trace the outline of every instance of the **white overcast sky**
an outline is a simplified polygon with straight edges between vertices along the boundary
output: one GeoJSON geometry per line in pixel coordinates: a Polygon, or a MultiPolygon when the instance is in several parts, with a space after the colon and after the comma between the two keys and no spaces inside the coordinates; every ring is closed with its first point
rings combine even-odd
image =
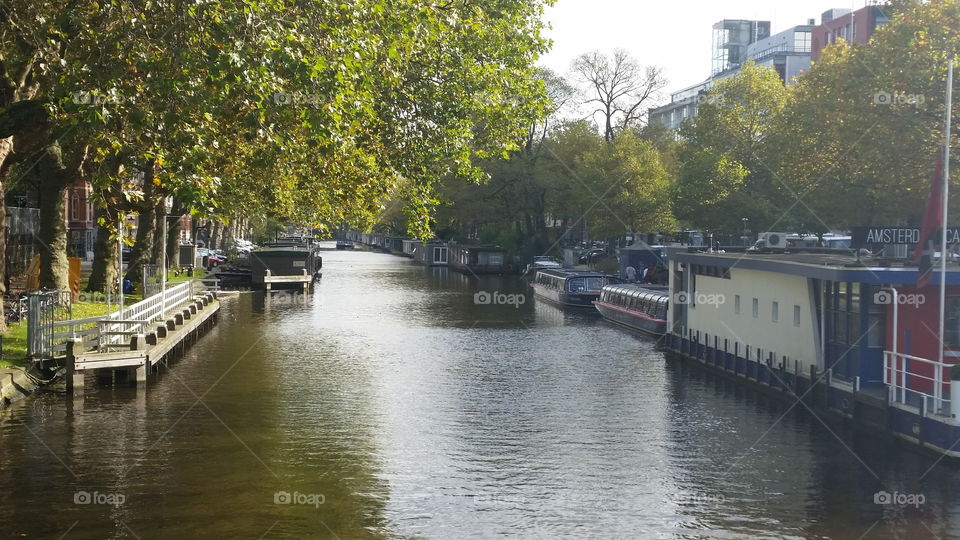
{"type": "Polygon", "coordinates": [[[866,4],[864,0],[590,0],[558,0],[546,13],[546,20],[553,27],[545,33],[553,42],[552,50],[540,59],[539,63],[562,74],[568,74],[571,62],[579,54],[592,50],[608,52],[616,48],[625,48],[643,64],[661,66],[668,81],[667,90],[672,92],[705,80],[710,74],[712,24],[723,19],[770,20],[772,34],[806,22],[813,17],[819,25],[822,12],[834,8],[860,9],[866,4]]]}

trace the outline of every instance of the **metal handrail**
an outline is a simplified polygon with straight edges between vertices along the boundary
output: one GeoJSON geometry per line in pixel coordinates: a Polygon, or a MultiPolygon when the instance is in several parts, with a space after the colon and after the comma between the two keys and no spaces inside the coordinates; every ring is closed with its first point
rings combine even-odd
{"type": "Polygon", "coordinates": [[[951,402],[949,388],[947,392],[948,397],[944,397],[944,386],[950,378],[944,374],[944,370],[949,370],[953,365],[907,354],[890,351],[884,351],[884,384],[888,385],[891,401],[907,403],[907,393],[920,396],[925,407],[928,400],[933,400],[933,411],[938,412],[944,409],[948,410],[951,402]],[[933,394],[910,388],[908,384],[908,378],[932,382],[933,386],[933,394]],[[933,367],[933,377],[928,376],[910,369],[914,363],[922,365],[929,365],[933,367]]]}
{"type": "Polygon", "coordinates": [[[114,312],[98,321],[99,344],[101,348],[122,344],[124,336],[134,333],[130,327],[139,328],[153,321],[160,321],[193,299],[195,292],[207,291],[207,286],[200,280],[190,280],[172,286],[157,294],[151,296],[121,310],[114,312]]]}

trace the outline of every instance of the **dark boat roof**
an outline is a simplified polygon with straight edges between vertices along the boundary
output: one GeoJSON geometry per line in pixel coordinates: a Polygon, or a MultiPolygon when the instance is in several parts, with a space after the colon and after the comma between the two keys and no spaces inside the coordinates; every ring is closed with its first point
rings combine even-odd
{"type": "Polygon", "coordinates": [[[568,268],[549,268],[545,269],[539,269],[537,273],[542,273],[552,275],[556,277],[566,278],[579,277],[616,277],[611,275],[593,271],[568,268]]]}

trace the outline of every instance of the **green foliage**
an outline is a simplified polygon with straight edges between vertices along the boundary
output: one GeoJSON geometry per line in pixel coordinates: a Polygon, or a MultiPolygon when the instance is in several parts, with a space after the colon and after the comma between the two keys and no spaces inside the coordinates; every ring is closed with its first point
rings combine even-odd
{"type": "Polygon", "coordinates": [[[630,131],[624,131],[609,144],[601,145],[583,157],[583,165],[588,172],[584,179],[584,188],[594,200],[586,216],[588,228],[593,238],[610,238],[627,233],[641,233],[651,231],[673,231],[676,225],[671,209],[670,193],[671,189],[671,179],[661,161],[659,153],[650,142],[642,139],[630,131]]]}
{"type": "Polygon", "coordinates": [[[897,1],[888,8],[892,22],[879,29],[868,45],[840,42],[830,47],[796,89],[796,98],[784,114],[781,142],[781,174],[809,208],[812,220],[838,227],[919,222],[939,146],[944,143],[943,122],[947,57],[960,53],[960,4],[951,0],[933,0],[929,2],[897,1]]]}
{"type": "Polygon", "coordinates": [[[780,116],[787,105],[790,93],[781,82],[776,71],[748,62],[736,76],[718,82],[709,92],[694,121],[685,123],[680,130],[683,142],[679,155],[680,167],[673,195],[677,217],[691,225],[705,230],[736,232],[744,216],[760,227],[788,226],[784,217],[791,201],[784,194],[783,183],[776,173],[778,149],[772,144],[780,116]]]}
{"type": "Polygon", "coordinates": [[[868,44],[850,44],[841,40],[827,48],[819,61],[790,90],[783,87],[771,71],[747,65],[738,76],[717,83],[696,118],[682,128],[681,168],[674,197],[680,218],[698,227],[737,232],[742,217],[748,217],[755,230],[795,230],[813,232],[857,226],[919,222],[942,133],[947,58],[960,53],[960,4],[952,0],[913,1],[899,0],[886,7],[892,21],[878,30],[868,44]]]}
{"type": "Polygon", "coordinates": [[[2,5],[4,20],[12,21],[0,42],[1,56],[36,70],[36,93],[51,108],[55,135],[90,149],[90,173],[100,193],[121,192],[117,200],[136,196],[143,187],[123,182],[129,171],[155,160],[157,187],[176,196],[198,215],[266,216],[329,228],[345,222],[360,226],[371,222],[391,198],[406,201],[413,228],[423,230],[436,201],[434,182],[448,173],[477,179],[483,175],[476,161],[514,149],[530,120],[541,115],[544,105],[544,86],[534,75],[533,63],[547,46],[540,34],[542,10],[551,0],[498,0],[436,4],[419,0],[358,0],[351,2],[260,0],[227,0],[199,3],[78,1],[66,10],[56,1],[10,0],[2,5]]]}

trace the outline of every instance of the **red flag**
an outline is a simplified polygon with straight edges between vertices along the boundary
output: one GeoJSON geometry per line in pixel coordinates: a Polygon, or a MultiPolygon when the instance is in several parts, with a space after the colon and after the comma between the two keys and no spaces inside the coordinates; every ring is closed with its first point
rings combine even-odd
{"type": "MultiPolygon", "coordinates": [[[[914,259],[918,265],[917,288],[923,288],[929,283],[933,269],[933,259],[942,229],[944,225],[942,212],[943,200],[942,196],[943,164],[943,156],[941,151],[938,155],[936,166],[929,193],[925,212],[923,218],[919,241],[915,246],[914,259]]],[[[942,249],[942,256],[946,256],[945,249],[942,249]]]]}

